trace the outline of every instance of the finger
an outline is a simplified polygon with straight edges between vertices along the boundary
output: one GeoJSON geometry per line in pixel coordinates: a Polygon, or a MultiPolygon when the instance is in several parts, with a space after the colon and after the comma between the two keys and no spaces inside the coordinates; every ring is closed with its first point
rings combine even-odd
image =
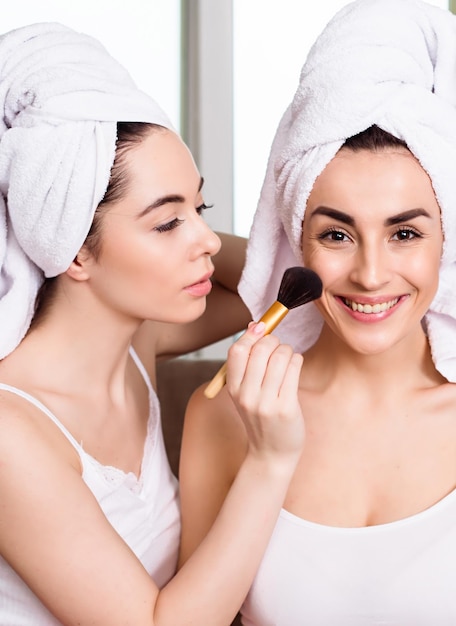
{"type": "Polygon", "coordinates": [[[262,338],[266,329],[264,322],[255,323],[251,322],[245,332],[230,348],[228,352],[227,367],[227,385],[230,390],[238,389],[243,380],[245,371],[249,360],[252,347],[262,338]]]}
{"type": "Polygon", "coordinates": [[[239,403],[245,408],[254,409],[258,402],[259,394],[263,392],[264,377],[269,366],[269,360],[279,344],[279,340],[274,335],[269,335],[264,337],[251,347],[248,360],[245,364],[242,380],[239,381],[239,386],[237,390],[238,398],[239,403]]]}
{"type": "MultiPolygon", "coordinates": [[[[289,345],[281,344],[271,353],[264,377],[263,384],[262,401],[266,407],[275,405],[279,399],[284,382],[289,375],[291,380],[297,385],[296,369],[294,366],[293,356],[294,354],[292,349],[289,345]],[[292,372],[288,373],[291,366],[292,372]]],[[[288,388],[293,391],[293,384],[289,383],[288,388]]],[[[297,395],[295,387],[293,395],[297,395]]]]}
{"type": "Polygon", "coordinates": [[[299,402],[298,394],[303,360],[303,356],[297,353],[293,353],[281,385],[279,393],[279,397],[283,407],[287,414],[291,404],[295,404],[299,402]]]}

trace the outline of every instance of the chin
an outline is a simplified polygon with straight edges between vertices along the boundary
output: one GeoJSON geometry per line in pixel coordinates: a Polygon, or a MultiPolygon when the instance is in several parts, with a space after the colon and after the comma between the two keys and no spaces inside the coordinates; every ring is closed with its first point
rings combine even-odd
{"type": "Polygon", "coordinates": [[[342,350],[347,349],[357,354],[367,356],[380,354],[392,348],[395,343],[391,335],[387,333],[375,334],[371,332],[365,333],[345,331],[339,328],[333,332],[342,350]]]}
{"type": "Polygon", "coordinates": [[[352,350],[358,354],[362,356],[370,357],[379,356],[386,353],[394,348],[397,344],[397,342],[392,342],[390,337],[387,342],[385,341],[380,341],[376,342],[371,340],[372,341],[350,342],[349,344],[352,350]]]}
{"type": "Polygon", "coordinates": [[[197,306],[192,307],[188,307],[187,310],[180,310],[179,315],[172,319],[165,320],[171,323],[182,324],[186,324],[194,322],[200,318],[204,313],[206,309],[206,303],[205,301],[197,306]]]}

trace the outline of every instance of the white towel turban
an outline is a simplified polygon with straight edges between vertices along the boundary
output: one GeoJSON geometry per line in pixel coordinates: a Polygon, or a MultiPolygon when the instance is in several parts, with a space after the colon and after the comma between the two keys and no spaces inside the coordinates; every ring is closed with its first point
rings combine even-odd
{"type": "Polygon", "coordinates": [[[0,359],[11,352],[23,338],[30,324],[37,292],[44,278],[58,275],[68,269],[88,234],[95,210],[106,190],[115,154],[116,126],[117,121],[148,122],[172,128],[166,115],[154,101],[138,89],[125,69],[111,57],[97,40],[56,23],[40,23],[17,29],[0,37],[0,104],[2,112],[0,119],[0,359]]]}
{"type": "MultiPolygon", "coordinates": [[[[330,21],[309,52],[294,99],[281,120],[271,150],[265,179],[251,232],[246,264],[239,289],[254,318],[258,318],[276,298],[284,269],[291,265],[302,264],[301,247],[302,222],[308,196],[316,179],[347,138],[375,125],[405,141],[430,177],[441,209],[444,237],[439,289],[426,317],[433,359],[438,370],[450,381],[456,382],[456,31],[456,15],[418,0],[356,0],[344,8],[330,21]]],[[[303,352],[317,340],[323,322],[313,303],[290,312],[275,332],[288,343],[303,352]]]]}

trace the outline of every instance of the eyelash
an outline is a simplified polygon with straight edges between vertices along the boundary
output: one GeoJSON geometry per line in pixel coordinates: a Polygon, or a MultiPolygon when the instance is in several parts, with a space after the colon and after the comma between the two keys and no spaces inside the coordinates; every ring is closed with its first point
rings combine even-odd
{"type": "Polygon", "coordinates": [[[411,239],[418,238],[422,238],[422,234],[413,228],[409,227],[400,227],[394,234],[394,236],[396,236],[400,233],[407,233],[407,237],[403,239],[399,239],[399,241],[410,241],[411,239]],[[409,235],[414,235],[410,238],[409,235]]]}
{"type": "MultiPolygon", "coordinates": [[[[176,228],[186,220],[176,218],[171,221],[162,225],[155,227],[154,230],[159,233],[168,232],[176,228]]],[[[204,210],[208,209],[213,207],[213,205],[207,205],[204,203],[195,208],[198,215],[201,215],[204,210]]]]}
{"type": "MultiPolygon", "coordinates": [[[[335,227],[330,227],[320,234],[318,237],[319,240],[323,240],[327,239],[331,235],[339,234],[345,236],[343,237],[348,237],[348,235],[339,229],[335,227]]],[[[333,240],[332,241],[339,242],[343,241],[341,240],[331,239],[333,240]]]]}
{"type": "Polygon", "coordinates": [[[174,229],[184,222],[184,220],[183,219],[175,218],[173,220],[162,225],[160,225],[154,228],[155,231],[161,233],[170,231],[174,229]]]}
{"type": "Polygon", "coordinates": [[[203,211],[208,209],[213,208],[214,205],[213,204],[209,205],[206,205],[205,203],[203,203],[195,209],[199,215],[201,215],[203,211]]]}

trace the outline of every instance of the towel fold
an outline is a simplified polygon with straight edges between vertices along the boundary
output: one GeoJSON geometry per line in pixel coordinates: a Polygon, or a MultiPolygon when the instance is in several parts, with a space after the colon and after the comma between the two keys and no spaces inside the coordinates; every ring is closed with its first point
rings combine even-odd
{"type": "MultiPolygon", "coordinates": [[[[251,232],[246,265],[238,288],[254,318],[258,318],[276,298],[283,271],[290,265],[302,264],[301,247],[302,222],[308,197],[316,178],[335,155],[346,139],[374,125],[404,140],[430,177],[441,209],[444,239],[439,288],[426,319],[433,358],[437,368],[449,381],[456,382],[456,190],[454,179],[456,152],[456,15],[419,0],[356,0],[339,11],[322,32],[311,49],[302,70],[298,87],[293,100],[281,119],[271,150],[265,178],[251,232]]],[[[321,317],[312,303],[290,312],[277,329],[277,334],[297,350],[305,351],[316,341],[322,326],[321,317]]]]}
{"type": "Polygon", "coordinates": [[[14,30],[0,37],[0,192],[0,359],[16,348],[28,329],[33,313],[36,294],[44,278],[58,275],[68,269],[88,234],[95,210],[105,193],[115,154],[116,123],[120,121],[149,122],[172,128],[169,120],[158,104],[137,88],[128,73],[105,49],[97,40],[57,23],[39,23],[14,30]]]}

